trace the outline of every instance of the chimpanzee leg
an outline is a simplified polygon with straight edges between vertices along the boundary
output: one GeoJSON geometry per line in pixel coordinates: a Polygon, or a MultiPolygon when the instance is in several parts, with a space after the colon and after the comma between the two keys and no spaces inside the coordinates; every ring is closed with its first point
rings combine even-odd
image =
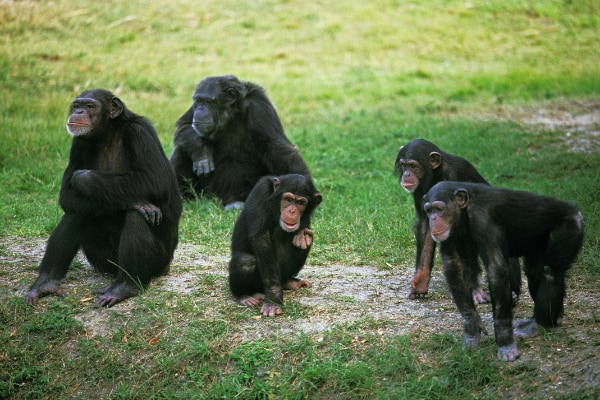
{"type": "Polygon", "coordinates": [[[465,340],[465,348],[470,350],[476,348],[480,342],[481,332],[487,333],[479,315],[476,309],[472,294],[473,290],[478,284],[478,278],[479,268],[477,264],[476,253],[469,256],[465,251],[462,255],[455,249],[448,249],[449,243],[442,243],[441,251],[444,269],[444,273],[455,303],[464,320],[465,340]]]}
{"type": "Polygon", "coordinates": [[[512,305],[516,306],[521,293],[521,269],[520,264],[518,258],[513,257],[509,259],[510,275],[510,282],[512,301],[512,305]]]}
{"type": "Polygon", "coordinates": [[[525,257],[525,273],[527,277],[531,295],[534,301],[534,318],[517,321],[514,328],[515,337],[535,337],[538,333],[538,324],[550,328],[560,324],[564,309],[564,298],[566,293],[565,284],[565,274],[575,259],[582,245],[584,232],[581,214],[577,212],[564,218],[563,222],[553,230],[549,236],[543,255],[525,257]]]}
{"type": "Polygon", "coordinates": [[[513,334],[512,317],[513,317],[512,306],[512,298],[511,281],[512,267],[508,258],[504,258],[499,255],[488,258],[486,274],[487,274],[492,301],[495,338],[498,349],[498,358],[502,361],[513,361],[521,355],[518,349],[516,339],[513,334]]]}
{"type": "Polygon", "coordinates": [[[27,305],[36,305],[38,298],[51,293],[55,293],[62,296],[64,293],[60,287],[61,281],[66,274],[69,266],[78,251],[82,234],[81,229],[81,219],[78,215],[72,214],[64,214],[50,236],[47,245],[45,253],[39,268],[39,275],[27,294],[25,300],[27,305]]]}
{"type": "Polygon", "coordinates": [[[256,257],[252,254],[241,252],[235,252],[232,256],[229,265],[229,281],[230,289],[235,300],[242,305],[251,306],[259,305],[264,298],[264,289],[256,265],[256,257]]]}
{"type": "Polygon", "coordinates": [[[130,211],[126,213],[122,231],[119,236],[117,251],[117,257],[114,261],[117,269],[117,276],[113,284],[97,291],[101,295],[96,300],[96,304],[109,307],[127,298],[138,295],[150,282],[152,278],[167,273],[172,254],[165,248],[165,244],[157,239],[150,226],[145,220],[141,214],[136,211],[130,211]]]}
{"type": "Polygon", "coordinates": [[[577,212],[567,217],[550,234],[544,252],[542,262],[544,266],[540,272],[538,293],[534,299],[534,316],[537,323],[546,327],[554,327],[558,325],[563,316],[564,306],[563,302],[566,293],[565,286],[565,274],[575,260],[583,242],[583,226],[581,214],[577,212]]]}

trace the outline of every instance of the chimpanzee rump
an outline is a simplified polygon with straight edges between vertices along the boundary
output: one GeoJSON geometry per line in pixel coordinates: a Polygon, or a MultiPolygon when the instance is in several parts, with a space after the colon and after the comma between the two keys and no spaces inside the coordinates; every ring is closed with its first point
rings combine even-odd
{"type": "Polygon", "coordinates": [[[504,361],[514,361],[520,354],[516,341],[517,337],[532,337],[538,335],[538,325],[550,328],[558,325],[563,315],[565,291],[565,274],[575,260],[582,245],[584,233],[582,216],[575,205],[546,196],[542,196],[527,192],[492,187],[481,184],[447,181],[436,184],[424,197],[424,209],[428,216],[431,234],[434,240],[439,243],[446,279],[457,307],[463,317],[466,336],[465,344],[467,348],[476,348],[480,340],[480,334],[485,330],[471,296],[478,272],[477,256],[481,257],[485,266],[492,300],[495,336],[498,347],[498,358],[504,361]],[[528,282],[529,291],[535,305],[532,319],[516,321],[513,332],[513,314],[511,305],[509,257],[520,257],[524,258],[524,269],[528,282]]]}

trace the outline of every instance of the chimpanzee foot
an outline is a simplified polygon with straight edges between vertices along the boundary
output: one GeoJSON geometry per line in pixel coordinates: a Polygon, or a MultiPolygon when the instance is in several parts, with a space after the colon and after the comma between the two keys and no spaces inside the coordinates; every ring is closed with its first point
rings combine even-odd
{"type": "Polygon", "coordinates": [[[238,303],[242,305],[251,307],[259,305],[262,300],[264,299],[265,295],[262,293],[256,293],[251,296],[245,296],[237,299],[238,303]]]}
{"type": "Polygon", "coordinates": [[[308,288],[312,287],[312,285],[309,281],[301,279],[295,278],[287,280],[282,286],[282,289],[287,290],[296,290],[302,287],[306,287],[308,288]]]}
{"type": "Polygon", "coordinates": [[[140,288],[132,282],[120,282],[94,291],[95,294],[101,294],[95,299],[95,304],[102,307],[111,307],[120,302],[128,298],[136,296],[140,293],[140,288]]]}
{"type": "Polygon", "coordinates": [[[26,295],[25,299],[26,305],[36,306],[38,298],[40,298],[50,294],[55,294],[62,297],[66,295],[64,291],[60,288],[61,280],[46,280],[45,282],[38,284],[39,278],[26,295]]]}
{"type": "Polygon", "coordinates": [[[489,295],[484,291],[482,287],[479,287],[473,291],[473,299],[475,304],[482,304],[487,303],[491,300],[490,299],[489,295]]]}
{"type": "Polygon", "coordinates": [[[464,345],[464,349],[467,350],[474,350],[479,346],[480,340],[480,335],[475,336],[467,335],[466,334],[464,345]]]}
{"type": "Polygon", "coordinates": [[[262,306],[261,308],[261,312],[263,316],[268,316],[272,317],[283,313],[282,307],[265,301],[262,306]]]}
{"type": "Polygon", "coordinates": [[[240,201],[234,201],[236,202],[232,202],[225,205],[224,208],[226,210],[238,209],[242,209],[244,204],[244,202],[240,201]]]}
{"type": "Polygon", "coordinates": [[[530,317],[530,319],[517,320],[513,326],[513,333],[516,338],[531,338],[539,335],[538,325],[534,319],[530,317]]]}
{"type": "Polygon", "coordinates": [[[499,360],[507,362],[508,361],[513,361],[517,359],[521,354],[517,347],[516,339],[512,344],[504,346],[499,346],[497,356],[499,360]]]}

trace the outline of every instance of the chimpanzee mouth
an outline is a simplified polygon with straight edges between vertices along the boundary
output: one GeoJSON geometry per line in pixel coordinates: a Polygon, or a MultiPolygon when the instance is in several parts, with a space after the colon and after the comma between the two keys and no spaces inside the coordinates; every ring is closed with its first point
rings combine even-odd
{"type": "Polygon", "coordinates": [[[412,193],[413,193],[417,186],[416,184],[408,184],[402,183],[401,185],[407,192],[412,193]]]}
{"type": "Polygon", "coordinates": [[[68,133],[73,136],[79,136],[87,134],[90,130],[90,126],[88,124],[72,123],[67,123],[66,126],[68,133]]]}
{"type": "Polygon", "coordinates": [[[211,132],[211,131],[213,124],[209,123],[205,124],[197,122],[192,122],[192,127],[198,136],[203,137],[208,137],[211,132]]]}
{"type": "Polygon", "coordinates": [[[447,229],[439,231],[431,231],[431,235],[435,242],[441,242],[447,240],[450,235],[450,230],[448,227],[447,229]]]}
{"type": "Polygon", "coordinates": [[[287,232],[293,232],[297,230],[299,226],[299,223],[291,224],[287,223],[282,219],[280,219],[280,225],[283,230],[287,232]]]}

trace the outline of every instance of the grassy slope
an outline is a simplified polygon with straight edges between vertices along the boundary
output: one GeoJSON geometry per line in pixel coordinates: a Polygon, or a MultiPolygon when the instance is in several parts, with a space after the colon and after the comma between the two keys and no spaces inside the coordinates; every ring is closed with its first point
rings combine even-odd
{"type": "MultiPolygon", "coordinates": [[[[595,206],[600,191],[599,154],[568,154],[560,145],[561,132],[532,133],[513,123],[460,118],[464,110],[488,111],[564,97],[597,98],[600,92],[598,53],[599,11],[595,1],[490,1],[482,2],[446,1],[325,1],[321,2],[263,1],[71,2],[61,0],[50,2],[24,1],[0,3],[0,212],[0,236],[46,237],[61,216],[56,197],[70,142],[64,128],[66,108],[75,94],[89,87],[103,87],[117,92],[131,109],[152,119],[168,154],[175,120],[188,108],[194,84],[204,76],[230,72],[264,86],[277,106],[289,137],[300,147],[326,199],[315,218],[317,241],[309,262],[314,264],[345,263],[411,268],[413,253],[411,228],[413,212],[410,198],[399,189],[391,168],[399,145],[415,137],[427,137],[448,151],[468,157],[492,183],[550,194],[579,204],[586,218],[587,238],[574,277],[593,282],[599,278],[596,263],[600,227],[595,206]]],[[[394,374],[385,365],[404,371],[407,383],[427,373],[399,360],[405,354],[435,354],[448,337],[409,345],[406,337],[393,338],[390,344],[378,342],[357,359],[348,353],[354,333],[332,332],[340,348],[318,348],[307,338],[252,343],[240,351],[225,344],[229,328],[214,322],[208,340],[199,321],[186,333],[196,338],[187,345],[163,344],[158,354],[180,354],[194,360],[195,367],[225,370],[220,386],[243,387],[255,394],[273,393],[274,376],[263,377],[264,388],[249,383],[254,368],[279,354],[284,376],[310,392],[326,396],[341,389],[356,376],[365,378],[357,397],[377,395],[379,384],[394,374]],[[283,357],[292,349],[308,353],[303,362],[283,357]],[[236,354],[242,350],[253,355],[246,364],[236,354]],[[327,377],[334,382],[324,385],[311,375],[327,377]],[[198,354],[213,354],[196,365],[198,354]],[[346,376],[334,377],[343,364],[346,376]],[[299,378],[293,368],[304,370],[299,378]]],[[[119,358],[152,357],[157,348],[136,350],[133,345],[115,345],[115,353],[104,354],[110,342],[77,340],[76,328],[68,317],[74,305],[59,305],[44,314],[30,315],[24,325],[13,317],[21,311],[20,298],[8,298],[2,312],[3,342],[27,349],[8,373],[25,384],[23,398],[44,387],[46,369],[29,369],[46,350],[46,339],[58,346],[71,336],[86,364],[105,363],[105,369],[82,375],[67,369],[79,382],[106,381],[122,385],[118,393],[127,393],[127,383],[118,379],[119,358]],[[10,341],[14,334],[28,336],[28,347],[10,341]]],[[[210,201],[185,205],[181,241],[197,243],[203,253],[226,256],[235,213],[226,213],[210,201]]],[[[469,383],[466,389],[452,385],[456,372],[433,361],[432,368],[441,368],[442,385],[431,376],[424,378],[434,387],[451,388],[456,396],[485,387],[502,388],[502,381],[518,369],[469,383]]],[[[461,376],[485,367],[490,360],[464,358],[457,343],[453,343],[461,376]]],[[[147,395],[156,388],[176,393],[178,384],[167,373],[152,387],[139,389],[147,395]]],[[[127,323],[143,332],[147,316],[140,312],[127,323]]],[[[208,372],[184,370],[185,379],[207,379],[208,372]]],[[[420,385],[405,383],[403,388],[418,398],[420,385]]],[[[141,369],[134,375],[143,383],[147,375],[141,369]]],[[[165,371],[178,371],[180,366],[164,365],[165,371]]],[[[0,360],[7,363],[14,346],[0,360]]],[[[154,309],[152,305],[143,304],[145,313],[154,309]]],[[[58,359],[47,362],[57,368],[58,359]]],[[[158,317],[157,326],[167,323],[158,317]]]]}

